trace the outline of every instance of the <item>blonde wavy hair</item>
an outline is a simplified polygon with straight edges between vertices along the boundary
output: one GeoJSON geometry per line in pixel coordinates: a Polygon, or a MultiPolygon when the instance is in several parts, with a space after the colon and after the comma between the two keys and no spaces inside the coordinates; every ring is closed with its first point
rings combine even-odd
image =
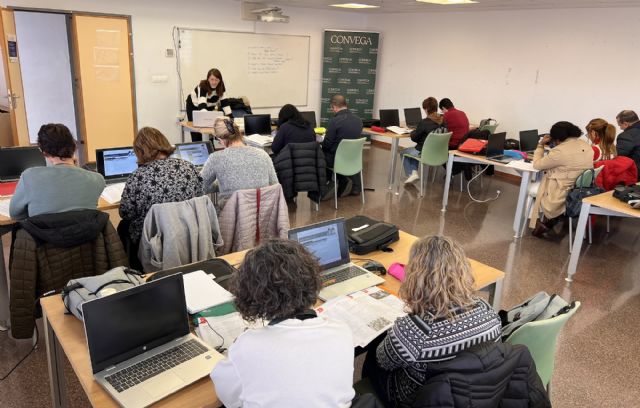
{"type": "Polygon", "coordinates": [[[468,260],[461,246],[448,237],[438,236],[427,236],[415,242],[410,250],[410,259],[405,268],[405,279],[400,288],[399,295],[405,302],[409,313],[433,320],[443,318],[451,321],[455,319],[454,309],[459,308],[465,310],[470,308],[475,302],[473,295],[473,290],[474,281],[468,260]]]}

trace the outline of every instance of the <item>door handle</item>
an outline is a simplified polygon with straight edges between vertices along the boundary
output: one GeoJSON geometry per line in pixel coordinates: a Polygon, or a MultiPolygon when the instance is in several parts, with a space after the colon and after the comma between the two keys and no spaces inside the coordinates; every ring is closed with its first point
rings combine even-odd
{"type": "Polygon", "coordinates": [[[15,110],[17,107],[17,99],[21,96],[11,92],[9,88],[7,91],[9,93],[5,96],[8,100],[8,105],[10,110],[15,110]]]}

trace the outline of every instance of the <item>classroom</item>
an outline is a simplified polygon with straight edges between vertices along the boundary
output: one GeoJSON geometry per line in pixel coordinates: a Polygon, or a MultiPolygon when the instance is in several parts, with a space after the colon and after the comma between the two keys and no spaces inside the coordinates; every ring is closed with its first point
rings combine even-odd
{"type": "MultiPolygon", "coordinates": [[[[372,8],[337,8],[328,0],[277,0],[273,2],[226,0],[152,1],[0,0],[2,19],[0,89],[8,89],[9,99],[0,91],[0,155],[18,146],[48,157],[38,129],[48,123],[63,123],[75,140],[69,160],[50,164],[76,164],[90,172],[100,200],[96,208],[104,213],[128,266],[141,260],[140,271],[182,271],[186,279],[159,279],[137,287],[168,285],[198,286],[193,269],[155,266],[130,245],[149,232],[147,222],[153,212],[155,227],[171,226],[176,241],[187,242],[182,227],[190,224],[200,234],[203,214],[211,224],[206,243],[232,269],[214,281],[235,295],[235,310],[253,326],[262,318],[265,333],[294,319],[298,325],[311,325],[316,315],[328,321],[348,308],[347,300],[374,307],[388,324],[381,330],[351,329],[353,347],[337,350],[343,321],[331,338],[304,338],[312,362],[311,344],[329,352],[315,375],[328,388],[336,386],[332,401],[288,401],[283,395],[314,395],[318,388],[304,384],[266,394],[254,406],[412,406],[389,404],[352,397],[379,387],[362,381],[373,362],[390,361],[391,344],[404,346],[398,327],[416,313],[409,286],[418,267],[406,268],[407,280],[392,277],[392,264],[417,265],[418,246],[443,245],[451,252],[436,263],[445,270],[461,252],[474,297],[499,322],[497,311],[512,309],[543,290],[571,304],[553,319],[563,322],[544,344],[529,346],[546,400],[526,406],[583,407],[640,407],[640,360],[635,332],[640,304],[640,209],[612,196],[613,185],[578,203],[573,218],[548,210],[533,188],[553,170],[537,167],[544,154],[543,138],[563,127],[564,139],[590,147],[593,119],[602,118],[615,138],[639,125],[622,112],[640,112],[637,45],[640,4],[634,0],[495,0],[426,2],[403,0],[361,0],[372,8]],[[248,272],[273,263],[273,270],[290,275],[318,262],[303,256],[286,268],[291,243],[316,233],[329,234],[369,224],[352,224],[360,216],[398,228],[397,241],[359,256],[351,247],[350,260],[358,266],[382,266],[386,273],[362,297],[341,295],[339,302],[318,303],[329,298],[325,288],[313,292],[311,305],[266,301],[276,294],[248,272]],[[419,149],[414,161],[400,152],[416,145],[408,135],[387,130],[389,125],[409,127],[407,107],[427,116],[426,98],[436,98],[434,118],[450,110],[447,99],[466,114],[469,135],[495,123],[484,139],[501,135],[500,154],[512,140],[520,151],[523,130],[539,135],[527,160],[498,163],[480,155],[449,150],[441,161],[421,173],[419,149]],[[317,194],[289,196],[276,151],[250,132],[234,106],[224,111],[224,98],[232,98],[256,116],[270,115],[269,130],[277,137],[285,104],[315,117],[314,150],[323,155],[317,194]],[[159,143],[167,161],[182,161],[171,172],[203,183],[166,186],[183,193],[165,201],[194,207],[192,221],[137,208],[147,197],[118,201],[150,186],[125,177],[118,192],[105,175],[106,156],[126,153],[134,168],[125,175],[165,160],[141,161],[133,138],[159,143]],[[256,212],[225,218],[239,203],[223,180],[223,153],[234,171],[263,184],[249,186],[256,201],[274,199],[278,207],[269,224],[283,240],[252,248],[235,245],[243,233],[260,244],[260,233],[243,229],[256,212]],[[344,94],[346,107],[362,119],[361,171],[349,179],[323,170],[334,165],[337,143],[329,157],[325,148],[344,106],[337,94],[344,94]],[[206,127],[196,126],[185,104],[186,98],[209,100],[196,93],[210,77],[227,89],[212,100],[217,110],[206,127]],[[267,305],[303,308],[281,317],[250,303],[259,287],[267,305]],[[350,57],[331,65],[331,49],[354,49],[355,60],[372,68],[361,72],[350,57]],[[202,162],[188,163],[189,142],[201,137],[206,148],[202,162]],[[406,161],[417,163],[416,181],[407,183],[406,161]],[[334,385],[344,378],[318,372],[349,372],[346,390],[334,385]],[[374,122],[388,112],[399,116],[390,123],[374,122]],[[269,63],[245,63],[246,52],[256,60],[269,58],[269,63]],[[91,25],[91,19],[109,20],[109,26],[91,25]],[[355,85],[344,72],[362,74],[355,85]],[[218,192],[207,188],[217,176],[218,192]],[[232,111],[233,121],[218,119],[232,111]],[[23,69],[19,88],[14,78],[23,69]],[[370,305],[377,295],[387,300],[370,305]]],[[[2,242],[0,289],[0,387],[1,407],[62,406],[139,406],[116,399],[92,368],[84,326],[77,316],[66,313],[59,293],[40,299],[44,319],[29,298],[20,300],[35,314],[35,338],[14,338],[9,327],[9,288],[15,281],[13,239],[21,244],[27,227],[7,213],[10,199],[25,191],[24,185],[6,194],[0,173],[0,231],[2,242]]],[[[158,401],[157,406],[220,406],[242,380],[229,375],[229,358],[217,362],[218,375],[207,376],[158,401]]],[[[214,349],[232,353],[234,347],[265,347],[263,366],[292,347],[267,336],[252,344],[244,334],[231,346],[238,333],[214,349]]],[[[394,398],[425,381],[424,369],[435,361],[422,358],[421,370],[404,370],[394,398]]],[[[70,195],[42,187],[41,195],[53,194],[76,210],[81,195],[92,195],[88,188],[70,195]]],[[[218,310],[210,304],[189,315],[190,331],[201,336],[203,311],[218,310]]],[[[297,376],[301,363],[283,359],[273,377],[297,376]]],[[[507,347],[486,325],[475,340],[507,347]]],[[[579,168],[565,189],[572,189],[585,168],[579,168]]],[[[335,236],[336,251],[346,246],[341,232],[335,236]]],[[[636,135],[636,160],[640,155],[640,136],[636,135]]],[[[245,354],[243,363],[259,370],[245,354]]],[[[349,252],[336,255],[349,262],[349,252]]],[[[434,293],[444,284],[437,280],[434,293]]]]}

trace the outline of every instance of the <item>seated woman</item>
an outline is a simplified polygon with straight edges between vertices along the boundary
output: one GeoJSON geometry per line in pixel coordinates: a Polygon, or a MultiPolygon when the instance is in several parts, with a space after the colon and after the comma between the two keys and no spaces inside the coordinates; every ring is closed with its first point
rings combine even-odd
{"type": "Polygon", "coordinates": [[[137,251],[142,232],[144,220],[152,204],[183,201],[203,195],[202,179],[194,165],[187,161],[175,158],[169,158],[175,149],[158,129],[146,127],[139,130],[134,140],[133,148],[137,158],[139,167],[128,177],[121,199],[119,213],[123,221],[118,228],[120,235],[129,238],[130,246],[129,254],[132,267],[139,266],[137,251]]]}
{"type": "Polygon", "coordinates": [[[575,184],[576,179],[586,170],[593,168],[593,149],[585,142],[579,138],[583,132],[571,122],[562,121],[554,124],[551,129],[549,135],[545,135],[540,141],[534,153],[532,165],[537,170],[545,170],[537,193],[533,214],[537,214],[541,209],[545,218],[541,221],[535,216],[531,218],[530,227],[535,229],[531,233],[537,237],[541,237],[554,226],[565,211],[565,203],[568,192],[575,184]],[[544,148],[553,141],[554,146],[548,154],[544,155],[544,148]]]}
{"type": "Polygon", "coordinates": [[[586,127],[587,135],[592,144],[592,148],[594,153],[593,161],[595,162],[603,160],[612,160],[617,156],[615,143],[616,135],[615,125],[609,124],[606,120],[599,118],[590,121],[586,127]]]}
{"type": "Polygon", "coordinates": [[[47,124],[40,127],[37,143],[47,162],[47,167],[35,167],[25,170],[22,174],[10,202],[10,216],[15,219],[20,219],[42,214],[63,212],[84,209],[96,209],[100,195],[105,187],[105,180],[100,174],[82,169],[75,166],[74,156],[76,149],[76,143],[67,127],[62,124],[47,124]]]}
{"type": "Polygon", "coordinates": [[[316,141],[315,133],[309,122],[304,119],[296,107],[290,104],[286,104],[281,109],[278,115],[278,130],[271,147],[274,156],[278,154],[288,143],[304,143],[316,141]]]}
{"type": "Polygon", "coordinates": [[[255,189],[270,186],[278,183],[276,173],[271,159],[267,153],[261,149],[245,145],[237,125],[225,118],[217,118],[214,124],[215,135],[226,149],[212,153],[207,160],[201,172],[206,193],[215,191],[214,181],[218,184],[220,208],[224,206],[224,201],[236,191],[246,189],[255,189]]]}
{"type": "Polygon", "coordinates": [[[354,394],[352,384],[354,352],[351,331],[344,323],[317,317],[312,308],[321,289],[320,267],[315,257],[297,242],[286,240],[269,240],[247,253],[237,273],[232,277],[231,290],[235,297],[235,305],[242,318],[251,322],[260,320],[270,322],[263,327],[248,330],[241,334],[229,348],[228,358],[218,363],[211,374],[218,397],[227,408],[244,407],[349,407],[354,394]]]}
{"type": "Polygon", "coordinates": [[[428,236],[417,241],[411,248],[409,262],[405,268],[405,277],[398,294],[405,302],[408,315],[398,319],[377,348],[368,351],[363,370],[363,377],[369,377],[379,397],[391,406],[410,401],[413,395],[427,379],[426,371],[431,363],[454,358],[457,353],[482,342],[499,341],[501,334],[501,322],[496,312],[485,301],[473,297],[474,278],[462,247],[449,238],[441,236],[428,236]]]}
{"type": "MultiPolygon", "coordinates": [[[[411,132],[411,139],[417,146],[404,149],[401,154],[408,154],[414,156],[421,156],[422,147],[428,135],[442,126],[443,120],[443,116],[438,113],[438,100],[433,97],[429,97],[422,102],[422,106],[427,116],[418,125],[416,129],[411,132]]],[[[405,185],[414,182],[420,179],[420,175],[418,174],[419,162],[411,157],[404,157],[404,169],[405,173],[408,177],[405,181],[405,185]]]]}

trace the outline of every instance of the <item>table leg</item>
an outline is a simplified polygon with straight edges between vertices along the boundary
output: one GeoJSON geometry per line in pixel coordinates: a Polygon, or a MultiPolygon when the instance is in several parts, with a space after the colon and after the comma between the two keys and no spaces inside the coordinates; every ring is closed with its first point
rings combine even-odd
{"type": "Polygon", "coordinates": [[[514,218],[513,229],[515,234],[513,238],[521,238],[523,233],[524,228],[524,224],[526,224],[526,218],[527,214],[525,214],[526,208],[526,200],[527,200],[529,184],[531,176],[530,172],[524,170],[521,175],[521,181],[516,210],[514,218]]]}
{"type": "Polygon", "coordinates": [[[49,324],[46,312],[43,312],[43,318],[44,334],[47,354],[48,366],[48,370],[50,381],[50,387],[52,398],[52,406],[55,408],[64,407],[68,407],[68,399],[66,391],[66,387],[64,373],[64,352],[59,342],[55,333],[49,324]]]}
{"type": "Polygon", "coordinates": [[[576,228],[573,245],[568,267],[568,274],[565,279],[570,282],[573,281],[573,276],[576,272],[578,259],[580,255],[581,248],[590,211],[591,205],[583,200],[582,203],[579,219],[576,228]]]}
{"type": "Polygon", "coordinates": [[[396,165],[398,153],[399,139],[397,138],[392,138],[391,157],[390,169],[389,178],[389,190],[392,190],[395,182],[395,177],[396,165]]]}
{"type": "Polygon", "coordinates": [[[500,310],[501,304],[502,293],[503,285],[503,278],[500,278],[499,280],[492,284],[487,287],[489,290],[489,302],[494,310],[500,310]]]}
{"type": "Polygon", "coordinates": [[[9,294],[8,277],[8,271],[5,266],[4,250],[4,246],[2,246],[2,235],[11,230],[0,227],[0,331],[6,331],[10,326],[9,294]]]}
{"type": "Polygon", "coordinates": [[[451,179],[452,169],[454,158],[454,154],[450,152],[446,167],[446,173],[442,205],[442,212],[445,212],[447,205],[451,179]]]}

